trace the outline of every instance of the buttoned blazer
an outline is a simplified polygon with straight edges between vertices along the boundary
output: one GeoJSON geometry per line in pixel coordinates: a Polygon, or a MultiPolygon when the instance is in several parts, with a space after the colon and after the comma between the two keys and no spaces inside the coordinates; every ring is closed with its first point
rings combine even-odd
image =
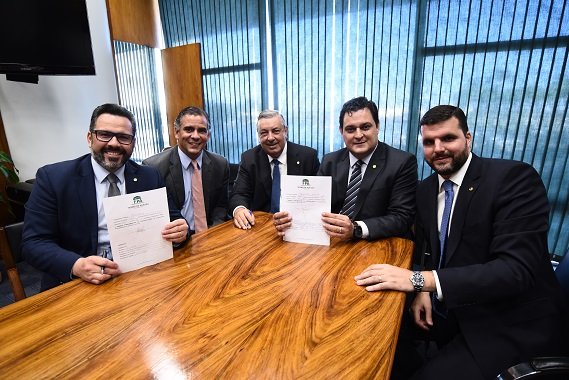
{"type": "MultiPolygon", "coordinates": [[[[470,351],[488,377],[496,377],[495,368],[504,368],[539,354],[560,352],[561,323],[565,308],[549,259],[547,240],[549,206],[545,188],[537,172],[530,166],[522,162],[481,158],[474,155],[457,195],[451,221],[444,268],[437,271],[446,307],[453,313],[470,351]]],[[[439,263],[439,243],[437,217],[438,178],[434,173],[420,184],[417,191],[417,227],[426,240],[427,250],[432,253],[432,263],[439,263]]]]}
{"type": "MultiPolygon", "coordinates": [[[[22,253],[27,262],[44,273],[41,285],[42,291],[70,280],[71,269],[78,258],[97,254],[98,228],[98,215],[94,173],[91,162],[91,155],[87,154],[76,159],[44,166],[38,170],[31,194],[25,206],[25,220],[22,239],[22,253]]],[[[156,169],[139,165],[130,160],[125,163],[125,187],[127,193],[139,192],[164,187],[164,182],[156,169]]],[[[170,220],[181,218],[181,215],[170,200],[170,220]]]]}
{"type": "MultiPolygon", "coordinates": [[[[271,200],[272,186],[271,167],[266,154],[260,145],[258,145],[242,154],[238,172],[233,188],[231,197],[229,203],[229,212],[232,213],[237,206],[244,206],[255,211],[262,211],[269,212],[271,200]]],[[[287,175],[316,175],[320,164],[318,159],[316,150],[310,148],[287,141],[287,175]]]]}
{"type": "MultiPolygon", "coordinates": [[[[416,159],[414,155],[394,148],[380,142],[379,143],[367,166],[356,201],[354,220],[364,222],[369,230],[369,241],[393,236],[411,238],[410,229],[415,217],[415,194],[418,180],[416,159]]],[[[348,149],[344,148],[325,155],[318,174],[332,177],[332,202],[331,209],[333,213],[339,213],[342,208],[346,195],[350,165],[348,149]]]]}
{"type": "MultiPolygon", "coordinates": [[[[203,150],[202,161],[202,181],[204,201],[207,221],[208,226],[210,226],[221,223],[227,220],[228,186],[229,180],[229,166],[228,162],[224,157],[208,151],[203,150]]],[[[177,147],[175,146],[166,150],[144,160],[142,164],[156,167],[164,179],[168,191],[175,205],[178,209],[182,210],[185,201],[185,197],[187,193],[184,188],[183,171],[177,147]]]]}

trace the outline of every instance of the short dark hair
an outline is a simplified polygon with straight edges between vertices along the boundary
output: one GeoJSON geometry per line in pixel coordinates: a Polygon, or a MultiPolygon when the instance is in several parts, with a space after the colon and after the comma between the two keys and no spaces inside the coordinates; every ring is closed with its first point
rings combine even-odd
{"type": "Polygon", "coordinates": [[[459,122],[459,125],[465,135],[469,131],[466,116],[462,109],[456,106],[450,105],[439,105],[432,108],[426,112],[423,116],[420,121],[420,126],[427,125],[433,125],[448,120],[453,116],[457,118],[459,122]]]}
{"type": "Polygon", "coordinates": [[[176,118],[174,122],[174,128],[175,130],[179,130],[181,126],[181,120],[184,116],[188,115],[205,117],[208,130],[210,129],[210,121],[208,113],[200,108],[195,106],[188,106],[181,110],[176,118]]]}
{"type": "Polygon", "coordinates": [[[130,122],[132,126],[132,133],[134,137],[136,134],[136,122],[134,116],[130,111],[123,107],[117,104],[110,103],[106,103],[95,108],[92,114],[90,124],[89,131],[93,133],[95,126],[96,122],[99,116],[103,114],[109,114],[117,116],[126,117],[130,122]]]}
{"type": "Polygon", "coordinates": [[[357,97],[345,102],[340,112],[339,121],[340,129],[343,130],[343,120],[346,113],[350,115],[354,112],[367,108],[371,113],[374,121],[378,127],[379,121],[378,110],[377,105],[372,101],[363,96],[357,97]]]}

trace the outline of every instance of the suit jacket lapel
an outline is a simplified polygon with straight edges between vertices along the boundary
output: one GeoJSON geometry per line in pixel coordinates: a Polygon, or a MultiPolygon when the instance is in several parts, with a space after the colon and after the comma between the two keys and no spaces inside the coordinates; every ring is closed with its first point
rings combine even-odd
{"type": "Polygon", "coordinates": [[[206,211],[207,216],[210,194],[211,194],[210,190],[212,187],[210,179],[213,179],[211,159],[208,152],[204,150],[203,152],[202,159],[201,176],[202,174],[202,187],[203,191],[204,203],[206,211]]]}
{"type": "Polygon", "coordinates": [[[259,167],[259,171],[258,169],[259,176],[258,180],[261,182],[266,194],[268,199],[270,200],[272,189],[272,185],[271,168],[268,160],[267,155],[259,145],[257,152],[256,151],[257,160],[259,167]]]}
{"type": "Polygon", "coordinates": [[[418,204],[417,207],[425,207],[426,209],[424,214],[429,216],[429,220],[423,222],[432,228],[428,228],[429,234],[428,238],[430,243],[431,252],[430,252],[433,258],[433,264],[436,269],[440,256],[440,243],[438,229],[438,195],[439,189],[438,180],[438,176],[435,174],[425,180],[426,191],[425,204],[418,204]]]}
{"type": "MultiPolygon", "coordinates": [[[[335,182],[338,196],[343,201],[339,205],[338,213],[343,205],[345,198],[347,190],[348,178],[350,167],[350,163],[348,151],[346,148],[345,151],[341,155],[338,161],[337,166],[337,180],[333,177],[332,181],[335,182]]],[[[332,198],[334,199],[336,198],[333,193],[332,198]]]]}
{"type": "Polygon", "coordinates": [[[95,185],[95,179],[90,157],[92,155],[87,155],[80,163],[78,172],[79,176],[78,180],[79,184],[77,187],[77,197],[80,201],[80,206],[84,211],[85,217],[85,221],[90,237],[92,247],[97,247],[98,237],[98,222],[97,201],[95,185]]]}
{"type": "Polygon", "coordinates": [[[287,175],[302,175],[302,157],[300,157],[300,152],[298,151],[293,143],[287,142],[287,175]]]}
{"type": "Polygon", "coordinates": [[[470,203],[478,187],[481,175],[481,162],[474,154],[473,156],[470,165],[466,173],[455,202],[450,228],[450,232],[447,243],[447,247],[445,260],[445,264],[449,262],[450,259],[456,251],[462,235],[462,232],[467,215],[470,203]]]}
{"type": "Polygon", "coordinates": [[[175,206],[182,210],[185,199],[186,191],[185,193],[184,187],[183,170],[180,159],[177,145],[169,150],[171,150],[169,157],[169,162],[170,164],[168,174],[166,175],[165,182],[166,186],[170,189],[174,189],[173,193],[175,206]]]}
{"type": "Polygon", "coordinates": [[[358,214],[363,204],[363,201],[369,192],[378,175],[385,169],[386,155],[386,151],[385,147],[382,143],[378,143],[377,147],[369,161],[363,178],[361,183],[355,208],[355,215],[358,214]]]}

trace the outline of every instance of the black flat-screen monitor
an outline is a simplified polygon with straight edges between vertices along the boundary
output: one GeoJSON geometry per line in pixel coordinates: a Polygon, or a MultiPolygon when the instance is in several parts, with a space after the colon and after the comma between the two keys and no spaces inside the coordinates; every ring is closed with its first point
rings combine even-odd
{"type": "Polygon", "coordinates": [[[17,77],[28,75],[94,75],[95,71],[86,5],[84,0],[0,0],[0,73],[13,74],[17,77]]]}

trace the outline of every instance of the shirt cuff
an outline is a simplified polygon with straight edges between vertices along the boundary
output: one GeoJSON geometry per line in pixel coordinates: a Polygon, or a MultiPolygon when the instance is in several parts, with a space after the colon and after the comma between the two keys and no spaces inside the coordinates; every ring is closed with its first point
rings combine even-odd
{"type": "Polygon", "coordinates": [[[363,239],[367,239],[369,236],[369,230],[366,224],[362,221],[355,221],[354,223],[358,224],[362,229],[362,237],[363,239]]]}
{"type": "Polygon", "coordinates": [[[436,270],[434,270],[432,271],[435,282],[436,287],[436,291],[437,295],[436,296],[439,301],[443,301],[443,295],[442,290],[438,276],[436,270]]]}
{"type": "Polygon", "coordinates": [[[238,209],[242,208],[246,208],[247,207],[241,205],[236,207],[235,207],[232,213],[232,217],[234,217],[235,214],[238,209]]]}

